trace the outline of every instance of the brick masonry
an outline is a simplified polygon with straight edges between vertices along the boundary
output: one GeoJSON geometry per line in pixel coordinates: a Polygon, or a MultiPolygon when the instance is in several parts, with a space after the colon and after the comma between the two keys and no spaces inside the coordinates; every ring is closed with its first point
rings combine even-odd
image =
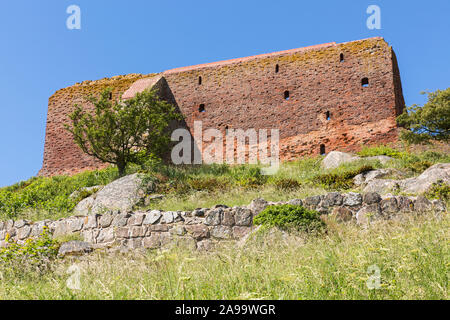
{"type": "Polygon", "coordinates": [[[95,81],[88,81],[57,91],[49,100],[44,158],[40,175],[71,174],[88,169],[100,168],[105,165],[86,155],[74,144],[70,135],[63,128],[75,103],[83,103],[87,109],[93,108],[82,101],[87,94],[97,94],[106,87],[113,88],[113,99],[132,97],[135,93],[157,84],[161,86],[160,95],[169,102],[174,103],[185,119],[184,125],[192,131],[195,120],[203,120],[203,129],[216,128],[225,134],[227,128],[252,129],[280,129],[280,156],[283,161],[294,160],[301,156],[318,154],[322,151],[356,151],[363,145],[395,142],[399,134],[395,118],[403,111],[404,102],[399,71],[394,51],[381,37],[338,44],[333,43],[261,55],[169,70],[158,74],[121,76],[95,81]],[[287,91],[290,99],[284,99],[287,91]],[[201,104],[205,112],[199,111],[201,104]],[[367,80],[369,86],[362,86],[367,80]]]}

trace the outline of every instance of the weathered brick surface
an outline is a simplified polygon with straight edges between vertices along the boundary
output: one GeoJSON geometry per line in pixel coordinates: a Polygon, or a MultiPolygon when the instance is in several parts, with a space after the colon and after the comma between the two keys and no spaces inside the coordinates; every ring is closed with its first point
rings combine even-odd
{"type": "Polygon", "coordinates": [[[280,129],[280,155],[282,160],[293,160],[300,156],[319,153],[321,144],[325,146],[325,150],[357,151],[362,145],[393,142],[397,139],[396,116],[402,112],[404,103],[399,72],[395,55],[391,47],[380,37],[339,44],[332,43],[256,56],[170,70],[157,75],[130,75],[122,78],[85,83],[61,90],[51,97],[49,103],[44,161],[40,175],[48,175],[78,172],[82,170],[103,167],[99,162],[83,154],[73,143],[68,133],[64,131],[63,125],[68,119],[67,115],[73,108],[73,104],[81,101],[82,96],[88,93],[98,93],[104,86],[113,86],[115,98],[128,89],[127,97],[149,85],[161,82],[165,87],[161,92],[165,99],[175,103],[184,116],[187,127],[193,130],[193,123],[197,120],[203,121],[203,129],[217,128],[225,134],[226,128],[246,129],[280,129]],[[369,86],[364,88],[361,81],[368,78],[369,86]],[[205,112],[199,112],[200,105],[204,105],[205,112]],[[285,100],[285,91],[289,91],[289,99],[285,100]]]}

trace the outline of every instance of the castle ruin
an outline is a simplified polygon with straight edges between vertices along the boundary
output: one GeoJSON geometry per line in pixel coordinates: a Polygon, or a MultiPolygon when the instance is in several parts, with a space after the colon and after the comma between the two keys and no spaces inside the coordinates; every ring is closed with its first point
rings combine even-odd
{"type": "Polygon", "coordinates": [[[86,96],[100,93],[106,88],[113,89],[111,99],[128,98],[147,88],[156,87],[161,97],[174,104],[184,117],[184,125],[191,131],[195,121],[202,121],[204,129],[215,128],[225,132],[228,128],[251,129],[280,129],[280,157],[282,161],[290,161],[306,155],[325,153],[335,150],[346,151],[356,151],[365,145],[395,142],[398,137],[397,116],[403,112],[404,102],[399,71],[394,51],[381,37],[337,44],[331,43],[255,56],[174,69],[155,74],[144,75],[133,74],[94,81],[86,81],[58,91],[49,98],[43,166],[38,175],[47,176],[78,173],[85,170],[102,168],[106,165],[83,153],[74,142],[69,132],[64,129],[64,124],[70,122],[68,115],[73,111],[75,104],[82,104],[88,110],[93,108],[85,100],[86,96]]]}

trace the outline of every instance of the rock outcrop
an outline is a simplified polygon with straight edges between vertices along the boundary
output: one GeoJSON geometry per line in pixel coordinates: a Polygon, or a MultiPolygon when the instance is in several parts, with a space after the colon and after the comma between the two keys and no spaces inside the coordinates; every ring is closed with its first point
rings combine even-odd
{"type": "Polygon", "coordinates": [[[124,213],[131,212],[134,206],[138,204],[144,200],[148,192],[152,191],[153,185],[151,184],[144,185],[144,180],[142,175],[137,173],[120,178],[105,186],[99,191],[80,202],[74,209],[74,214],[79,215],[98,214],[107,211],[114,211],[124,213]]]}

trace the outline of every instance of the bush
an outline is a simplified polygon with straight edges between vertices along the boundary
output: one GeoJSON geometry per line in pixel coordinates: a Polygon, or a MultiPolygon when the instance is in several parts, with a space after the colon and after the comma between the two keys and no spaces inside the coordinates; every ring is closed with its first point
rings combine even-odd
{"type": "Polygon", "coordinates": [[[314,180],[319,182],[322,186],[328,189],[334,189],[332,190],[341,189],[349,189],[353,187],[353,178],[359,174],[374,170],[374,167],[369,165],[365,165],[360,168],[342,172],[343,173],[330,173],[324,174],[317,176],[314,180]]]}
{"type": "Polygon", "coordinates": [[[269,206],[254,218],[254,225],[261,225],[265,227],[276,227],[282,230],[291,231],[295,230],[295,231],[318,232],[323,231],[325,227],[325,223],[320,218],[320,213],[312,210],[309,210],[301,206],[291,205],[281,205],[277,206],[269,206]]]}
{"type": "Polygon", "coordinates": [[[450,201],[450,185],[441,181],[437,181],[439,182],[434,183],[424,195],[428,198],[435,199],[439,199],[445,202],[450,201]]]}
{"type": "Polygon", "coordinates": [[[49,269],[51,260],[57,256],[59,245],[57,241],[52,239],[47,227],[44,227],[44,229],[40,236],[36,238],[29,238],[22,245],[15,242],[7,236],[5,240],[8,243],[6,247],[0,249],[0,264],[2,272],[12,274],[20,274],[28,272],[34,272],[41,274],[49,269]]]}

